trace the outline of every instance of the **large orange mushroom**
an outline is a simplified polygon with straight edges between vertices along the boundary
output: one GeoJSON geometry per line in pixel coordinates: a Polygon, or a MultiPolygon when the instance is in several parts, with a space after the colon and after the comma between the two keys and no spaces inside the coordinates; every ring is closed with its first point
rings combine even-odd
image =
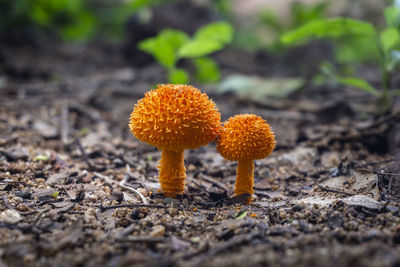
{"type": "MultiPolygon", "coordinates": [[[[217,151],[226,159],[234,161],[238,161],[237,172],[237,176],[235,186],[235,194],[239,195],[247,193],[251,196],[254,192],[253,188],[254,184],[254,160],[264,158],[271,154],[275,147],[276,143],[274,135],[268,123],[260,117],[253,114],[241,114],[230,118],[224,125],[217,141],[217,151]]],[[[251,203],[251,198],[249,198],[248,203],[251,203]]]]}
{"type": "Polygon", "coordinates": [[[184,164],[184,149],[194,149],[207,144],[216,139],[221,127],[221,116],[213,101],[205,94],[198,89],[188,85],[174,84],[161,84],[156,89],[146,93],[144,98],[140,99],[134,108],[131,114],[129,124],[130,130],[134,136],[140,140],[156,147],[162,151],[159,169],[159,180],[161,184],[161,189],[164,194],[169,197],[174,197],[184,192],[185,180],[186,176],[184,164]]]}

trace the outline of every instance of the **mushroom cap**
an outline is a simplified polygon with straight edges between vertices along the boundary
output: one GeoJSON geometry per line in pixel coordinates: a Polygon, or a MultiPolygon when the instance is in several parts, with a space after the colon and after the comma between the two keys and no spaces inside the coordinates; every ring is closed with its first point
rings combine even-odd
{"type": "Polygon", "coordinates": [[[207,95],[196,88],[188,85],[176,84],[160,84],[156,89],[146,93],[144,97],[138,101],[131,114],[129,124],[130,130],[135,137],[142,141],[150,144],[162,150],[166,149],[174,151],[181,151],[185,149],[194,149],[207,144],[216,139],[221,128],[221,116],[213,101],[207,95]]]}
{"type": "Polygon", "coordinates": [[[267,157],[274,149],[276,145],[275,137],[268,123],[259,116],[252,114],[241,114],[230,118],[224,125],[221,131],[217,145],[217,151],[225,158],[232,161],[261,159],[267,157]]]}

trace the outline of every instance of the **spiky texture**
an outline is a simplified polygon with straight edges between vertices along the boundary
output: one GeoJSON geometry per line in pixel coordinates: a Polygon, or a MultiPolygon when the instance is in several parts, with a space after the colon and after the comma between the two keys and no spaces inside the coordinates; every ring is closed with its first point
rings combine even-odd
{"type": "MultiPolygon", "coordinates": [[[[253,187],[254,183],[254,165],[253,160],[267,157],[274,149],[276,144],[274,135],[268,123],[260,117],[253,114],[241,114],[230,118],[223,126],[221,133],[217,142],[217,150],[224,158],[234,161],[238,161],[237,172],[237,176],[235,186],[235,194],[240,195],[246,193],[250,194],[250,196],[254,193],[253,187]]],[[[251,203],[252,198],[251,197],[247,200],[247,204],[251,203]]]]}
{"type": "Polygon", "coordinates": [[[233,161],[262,159],[271,154],[274,149],[276,144],[274,135],[268,123],[259,116],[252,114],[241,114],[230,118],[224,125],[220,134],[217,144],[217,151],[225,158],[233,161]]]}
{"type": "Polygon", "coordinates": [[[138,101],[131,114],[129,126],[131,131],[135,137],[142,141],[150,144],[162,150],[166,149],[174,151],[180,151],[186,149],[194,149],[207,144],[216,138],[221,127],[220,114],[213,101],[209,99],[207,95],[196,88],[188,85],[180,85],[167,84],[163,85],[158,85],[158,88],[145,94],[145,97],[138,101]]]}
{"type": "Polygon", "coordinates": [[[178,194],[183,194],[185,184],[184,149],[194,149],[207,144],[212,141],[215,140],[221,128],[221,116],[213,101],[209,99],[207,95],[196,88],[188,85],[179,85],[167,84],[165,85],[158,85],[158,88],[145,94],[145,97],[138,101],[130,117],[129,128],[133,135],[140,140],[154,146],[163,151],[159,169],[159,179],[161,184],[161,188],[164,194],[169,197],[174,197],[178,194]]]}

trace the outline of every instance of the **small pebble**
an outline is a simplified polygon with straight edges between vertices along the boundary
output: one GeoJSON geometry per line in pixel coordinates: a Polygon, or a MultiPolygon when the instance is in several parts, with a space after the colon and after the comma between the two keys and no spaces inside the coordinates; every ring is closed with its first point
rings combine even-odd
{"type": "Polygon", "coordinates": [[[115,158],[113,161],[113,163],[115,166],[116,167],[122,167],[126,164],[119,158],[115,158]]]}
{"type": "Polygon", "coordinates": [[[3,211],[0,215],[0,221],[5,223],[12,224],[18,223],[18,222],[22,220],[22,219],[21,215],[15,210],[10,209],[3,211]]]}
{"type": "Polygon", "coordinates": [[[150,236],[155,237],[160,237],[164,235],[165,231],[165,227],[161,225],[156,225],[152,227],[152,232],[151,230],[150,236]]]}
{"type": "Polygon", "coordinates": [[[192,172],[196,170],[197,169],[195,165],[191,164],[189,164],[188,169],[188,171],[192,172]]]}

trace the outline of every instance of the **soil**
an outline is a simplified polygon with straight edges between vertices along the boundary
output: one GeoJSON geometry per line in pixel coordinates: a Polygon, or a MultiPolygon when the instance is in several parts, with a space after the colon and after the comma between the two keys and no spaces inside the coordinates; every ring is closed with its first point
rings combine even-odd
{"type": "MultiPolygon", "coordinates": [[[[375,99],[364,93],[350,88],[308,87],[285,99],[255,99],[240,97],[232,93],[219,94],[214,86],[199,86],[216,102],[224,120],[237,113],[254,113],[268,120],[277,136],[277,147],[270,157],[255,162],[255,194],[251,205],[244,204],[248,196],[233,196],[236,163],[225,160],[217,153],[214,144],[185,152],[187,183],[185,194],[176,199],[167,198],[158,192],[157,167],[161,153],[155,148],[140,142],[131,135],[128,128],[129,115],[135,103],[145,92],[164,79],[163,70],[154,64],[133,68],[123,59],[119,50],[112,46],[98,45],[93,47],[65,46],[43,49],[1,47],[3,74],[0,78],[0,266],[283,266],[400,266],[400,107],[395,104],[386,114],[372,115],[375,99]]],[[[222,71],[228,74],[236,70],[227,68],[222,71]]]]}

